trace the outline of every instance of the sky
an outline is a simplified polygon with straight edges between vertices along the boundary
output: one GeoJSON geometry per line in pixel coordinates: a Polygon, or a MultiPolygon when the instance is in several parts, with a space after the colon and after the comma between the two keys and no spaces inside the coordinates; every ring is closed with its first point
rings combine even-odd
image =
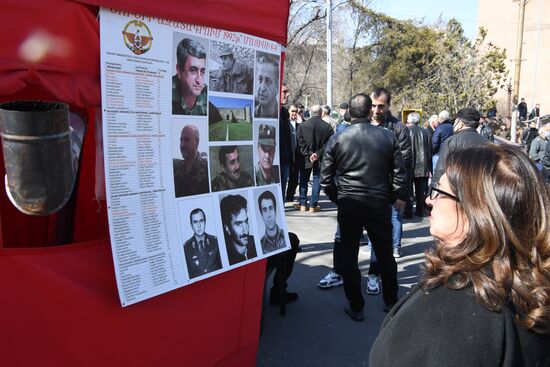
{"type": "Polygon", "coordinates": [[[370,7],[374,10],[380,12],[397,19],[419,19],[424,18],[424,24],[431,24],[436,23],[441,14],[443,20],[447,21],[453,17],[461,23],[465,31],[465,36],[472,40],[475,39],[477,31],[478,5],[478,0],[373,0],[370,7]]]}

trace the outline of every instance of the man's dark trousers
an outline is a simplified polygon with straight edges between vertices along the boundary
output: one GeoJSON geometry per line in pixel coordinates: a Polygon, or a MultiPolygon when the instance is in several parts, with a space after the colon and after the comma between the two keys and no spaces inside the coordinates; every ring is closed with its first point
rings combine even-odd
{"type": "Polygon", "coordinates": [[[428,189],[428,183],[429,177],[415,177],[414,180],[415,197],[416,203],[416,208],[415,213],[419,216],[425,216],[425,210],[426,206],[425,201],[427,195],[428,189]]]}
{"type": "Polygon", "coordinates": [[[342,263],[344,286],[344,290],[350,306],[355,311],[361,311],[364,306],[364,299],[362,295],[361,276],[358,264],[358,255],[360,239],[364,227],[367,231],[368,235],[372,242],[374,251],[379,263],[381,276],[383,284],[383,297],[386,305],[393,305],[398,301],[397,265],[393,256],[392,241],[391,208],[386,202],[378,205],[365,204],[359,201],[347,198],[338,199],[338,223],[340,227],[341,243],[337,245],[335,251],[339,252],[342,263]]]}

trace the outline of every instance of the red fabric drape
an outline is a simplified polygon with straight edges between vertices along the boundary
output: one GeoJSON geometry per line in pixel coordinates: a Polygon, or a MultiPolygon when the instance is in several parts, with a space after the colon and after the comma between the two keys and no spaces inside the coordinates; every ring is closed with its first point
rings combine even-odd
{"type": "Polygon", "coordinates": [[[0,354],[1,365],[13,367],[48,366],[211,366],[254,366],[258,341],[265,262],[261,261],[122,309],[118,300],[110,250],[102,240],[69,246],[32,249],[0,249],[0,354]]]}
{"type": "Polygon", "coordinates": [[[286,46],[287,38],[287,24],[289,12],[289,0],[207,0],[197,1],[167,0],[145,1],[123,0],[78,0],[84,3],[125,10],[157,17],[176,20],[187,23],[207,26],[232,31],[245,33],[271,40],[286,46]]]}

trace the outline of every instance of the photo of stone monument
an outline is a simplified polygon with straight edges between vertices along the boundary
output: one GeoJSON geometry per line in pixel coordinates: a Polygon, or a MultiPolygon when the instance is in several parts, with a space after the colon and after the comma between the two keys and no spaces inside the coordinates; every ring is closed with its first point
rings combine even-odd
{"type": "Polygon", "coordinates": [[[252,140],[253,104],[252,100],[245,99],[218,97],[211,96],[209,106],[209,141],[248,141],[252,140]]]}

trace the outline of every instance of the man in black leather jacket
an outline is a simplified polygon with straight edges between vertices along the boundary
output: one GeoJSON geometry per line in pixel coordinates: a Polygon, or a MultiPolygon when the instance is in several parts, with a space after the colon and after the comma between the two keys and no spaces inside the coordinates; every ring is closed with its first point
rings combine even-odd
{"type": "MultiPolygon", "coordinates": [[[[393,133],[397,141],[404,160],[406,171],[407,169],[408,180],[411,180],[412,174],[412,152],[410,138],[410,134],[407,127],[391,114],[390,110],[391,102],[391,95],[389,91],[383,88],[378,88],[369,95],[372,101],[371,115],[372,113],[372,124],[387,129],[393,133]]],[[[393,251],[394,257],[401,257],[402,220],[401,213],[392,207],[392,227],[393,251]]],[[[378,276],[377,266],[376,265],[369,268],[369,274],[378,276]]],[[[412,217],[405,216],[410,220],[412,217]]]]}
{"type": "Polygon", "coordinates": [[[321,184],[330,200],[338,204],[338,223],[340,227],[341,243],[336,248],[342,263],[345,294],[349,302],[349,307],[344,310],[355,322],[364,320],[363,312],[364,300],[361,294],[361,275],[358,265],[358,257],[359,241],[364,227],[367,231],[379,261],[383,283],[383,295],[387,308],[396,303],[398,298],[397,267],[392,252],[392,232],[390,203],[400,209],[404,207],[407,196],[407,175],[398,142],[390,131],[371,125],[368,120],[372,103],[370,97],[362,93],[352,97],[350,104],[350,115],[352,119],[352,125],[330,139],[326,147],[321,167],[321,184]]]}
{"type": "MultiPolygon", "coordinates": [[[[431,140],[429,132],[418,125],[420,121],[420,115],[414,111],[407,116],[407,127],[410,132],[411,142],[413,157],[412,182],[409,190],[410,192],[414,182],[414,194],[416,205],[415,215],[421,217],[425,216],[425,199],[428,188],[428,182],[431,171],[432,160],[431,159],[431,140]]],[[[412,213],[413,201],[409,199],[405,209],[405,213],[412,213]]]]}

